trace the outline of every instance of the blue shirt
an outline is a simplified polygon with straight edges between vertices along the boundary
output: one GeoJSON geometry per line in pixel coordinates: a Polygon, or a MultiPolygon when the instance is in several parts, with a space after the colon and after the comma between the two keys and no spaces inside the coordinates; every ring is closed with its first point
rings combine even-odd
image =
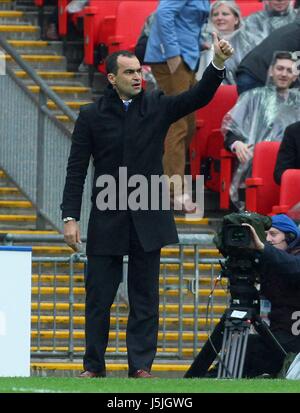
{"type": "Polygon", "coordinates": [[[196,71],[199,61],[200,53],[199,46],[201,30],[203,25],[206,21],[209,13],[209,0],[161,0],[157,9],[155,15],[148,40],[145,57],[145,62],[150,63],[164,63],[167,59],[180,55],[184,61],[192,70],[196,71]]]}

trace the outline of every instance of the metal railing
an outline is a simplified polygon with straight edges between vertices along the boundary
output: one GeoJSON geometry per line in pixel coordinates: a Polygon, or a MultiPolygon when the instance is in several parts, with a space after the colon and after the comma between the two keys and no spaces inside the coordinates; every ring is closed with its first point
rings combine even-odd
{"type": "MultiPolygon", "coordinates": [[[[177,256],[167,257],[161,256],[160,285],[160,325],[157,356],[180,359],[192,358],[197,355],[201,346],[214,326],[215,322],[225,309],[228,303],[228,296],[225,287],[218,289],[215,297],[210,295],[214,281],[219,270],[220,258],[203,258],[199,251],[200,247],[206,247],[212,242],[212,235],[200,234],[179,234],[180,241],[177,256]],[[205,270],[207,275],[202,275],[205,270]]],[[[67,358],[82,357],[84,350],[84,269],[86,261],[86,255],[77,253],[70,256],[58,257],[33,257],[32,312],[32,357],[62,357],[67,358]]],[[[124,266],[123,281],[120,285],[112,310],[110,339],[107,354],[111,357],[126,357],[125,330],[128,312],[128,307],[126,285],[127,257],[124,257],[124,266]]],[[[52,241],[61,240],[61,236],[50,235],[44,236],[26,236],[19,234],[6,234],[4,237],[5,243],[43,241],[47,238],[52,241]]]]}
{"type": "MultiPolygon", "coordinates": [[[[71,144],[71,132],[59,122],[47,107],[47,100],[52,100],[60,111],[69,118],[70,122],[75,122],[76,115],[36,72],[30,65],[26,63],[0,34],[0,46],[14,61],[40,89],[38,97],[34,96],[16,75],[11,67],[7,65],[5,75],[0,76],[0,143],[1,147],[0,156],[0,166],[36,208],[38,212],[37,226],[41,228],[45,219],[58,229],[62,229],[60,206],[66,173],[66,166],[71,144]]],[[[89,213],[92,182],[92,166],[90,166],[84,191],[81,220],[81,233],[86,234],[89,213]]]]}

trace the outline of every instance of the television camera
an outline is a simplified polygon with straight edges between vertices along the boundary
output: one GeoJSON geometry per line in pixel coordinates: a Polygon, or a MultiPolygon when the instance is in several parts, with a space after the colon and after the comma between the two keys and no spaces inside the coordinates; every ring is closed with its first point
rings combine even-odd
{"type": "Polygon", "coordinates": [[[259,252],[255,249],[250,225],[254,228],[261,241],[265,242],[266,238],[265,232],[271,227],[272,222],[271,217],[249,212],[235,213],[224,216],[222,224],[214,239],[216,246],[225,258],[225,262],[220,262],[222,268],[220,276],[228,279],[228,287],[230,294],[230,305],[223,315],[206,343],[186,373],[184,377],[204,377],[214,360],[218,356],[218,378],[241,378],[243,373],[248,337],[251,325],[253,325],[258,334],[262,335],[270,344],[274,351],[285,352],[260,316],[260,296],[257,287],[259,280],[259,252]]]}

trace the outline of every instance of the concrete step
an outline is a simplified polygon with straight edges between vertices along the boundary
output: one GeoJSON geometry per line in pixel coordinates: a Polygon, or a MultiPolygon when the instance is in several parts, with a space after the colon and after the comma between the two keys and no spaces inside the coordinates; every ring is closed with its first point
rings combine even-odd
{"type": "MultiPolygon", "coordinates": [[[[70,79],[72,82],[77,76],[78,78],[78,74],[76,72],[58,71],[54,71],[48,70],[50,71],[37,71],[37,74],[46,80],[52,79],[55,80],[59,80],[63,79],[65,80],[70,79]]],[[[15,73],[18,78],[24,79],[28,79],[28,76],[25,71],[20,70],[16,70],[15,73]]]]}
{"type": "Polygon", "coordinates": [[[6,233],[10,232],[9,233],[13,230],[25,230],[25,229],[29,230],[35,229],[36,221],[36,215],[14,214],[1,214],[0,212],[0,230],[2,230],[6,232],[6,233]]]}
{"type": "MultiPolygon", "coordinates": [[[[51,324],[53,325],[55,322],[56,329],[63,328],[66,324],[70,324],[70,316],[63,316],[59,315],[55,316],[47,315],[32,315],[31,318],[32,328],[35,328],[34,324],[39,323],[40,328],[45,328],[51,324]]],[[[162,326],[163,325],[169,328],[174,328],[178,329],[181,320],[183,328],[194,328],[195,322],[194,317],[182,317],[180,321],[178,317],[159,317],[159,325],[162,326]]],[[[110,318],[110,325],[113,326],[126,327],[128,319],[128,316],[120,316],[116,317],[112,316],[110,318]]],[[[219,318],[215,318],[207,320],[199,317],[197,323],[198,328],[203,328],[207,326],[214,326],[219,320],[219,318]]],[[[72,319],[75,328],[79,328],[85,324],[85,316],[73,316],[72,319]]]]}
{"type": "MultiPolygon", "coordinates": [[[[64,61],[65,61],[65,57],[60,55],[54,54],[56,53],[50,51],[50,53],[44,54],[21,54],[20,57],[25,61],[29,63],[34,62],[41,62],[58,63],[58,64],[64,61]]],[[[12,57],[10,55],[6,55],[6,61],[9,62],[13,61],[12,57]]]]}
{"type": "MultiPolygon", "coordinates": [[[[51,89],[58,94],[63,99],[69,99],[71,98],[72,100],[77,99],[83,100],[84,99],[88,99],[91,97],[91,93],[90,88],[82,86],[71,86],[67,85],[65,86],[51,86],[51,89]]],[[[40,89],[39,86],[28,86],[28,88],[31,92],[35,94],[39,93],[40,89]]]]}
{"type": "MultiPolygon", "coordinates": [[[[180,350],[178,347],[168,347],[164,348],[158,347],[157,350],[157,356],[161,356],[165,353],[170,353],[176,355],[181,351],[184,357],[193,357],[193,348],[189,348],[187,347],[180,350]]],[[[31,353],[44,352],[49,352],[58,353],[56,352],[68,353],[69,349],[67,346],[31,346],[31,353]]],[[[127,354],[127,347],[118,347],[108,346],[106,352],[107,354],[114,353],[118,352],[125,357],[127,354]]],[[[75,353],[84,353],[86,347],[82,346],[74,346],[73,350],[75,358],[78,355],[75,353]]]]}
{"type": "Polygon", "coordinates": [[[26,201],[22,200],[23,201],[15,200],[0,200],[0,211],[2,212],[3,209],[8,208],[18,209],[20,208],[25,209],[29,208],[32,209],[33,207],[32,203],[30,201],[26,201]]]}
{"type": "MultiPolygon", "coordinates": [[[[48,70],[52,71],[56,70],[61,71],[66,71],[66,67],[67,65],[65,57],[58,55],[25,55],[23,54],[21,55],[28,64],[36,71],[40,70],[44,71],[48,70]]],[[[14,71],[20,69],[19,65],[12,60],[10,56],[7,57],[9,67],[14,71]]]]}
{"type": "MultiPolygon", "coordinates": [[[[36,376],[57,376],[76,377],[83,369],[82,363],[67,361],[66,362],[60,361],[51,361],[45,362],[43,358],[43,361],[31,361],[31,375],[36,376]]],[[[183,377],[184,373],[188,370],[192,361],[193,360],[177,361],[154,361],[152,367],[152,371],[156,376],[165,377],[183,377]]],[[[107,361],[106,366],[107,376],[116,377],[127,377],[128,373],[128,364],[123,360],[123,362],[107,361]]]]}
{"type": "Polygon", "coordinates": [[[13,28],[7,29],[7,25],[4,25],[0,26],[0,34],[7,40],[39,40],[40,38],[40,28],[36,26],[28,26],[30,27],[23,30],[22,31],[22,27],[17,27],[15,31],[13,28]]]}
{"type": "Polygon", "coordinates": [[[24,196],[21,193],[18,188],[14,187],[2,186],[1,185],[0,183],[0,200],[11,201],[24,199],[25,200],[24,196]]]}
{"type": "MultiPolygon", "coordinates": [[[[49,296],[51,295],[62,296],[64,295],[69,297],[71,289],[68,287],[39,287],[33,286],[31,290],[32,291],[32,295],[49,296]]],[[[160,288],[159,291],[160,296],[164,295],[165,296],[172,296],[177,297],[179,296],[179,292],[178,288],[170,289],[166,289],[160,288]]],[[[74,287],[71,292],[76,296],[85,296],[85,291],[84,287],[74,287]]],[[[222,289],[216,289],[214,292],[214,296],[223,298],[227,297],[227,292],[222,289]]],[[[202,288],[198,290],[199,296],[204,297],[208,297],[212,291],[206,288],[202,288]]],[[[186,288],[182,288],[183,295],[190,294],[190,291],[186,288]]]]}
{"type": "Polygon", "coordinates": [[[2,11],[7,10],[11,10],[14,6],[14,0],[0,0],[0,8],[2,11]]]}
{"type": "Polygon", "coordinates": [[[32,54],[35,55],[62,55],[62,46],[60,42],[56,42],[55,44],[51,44],[47,41],[37,40],[18,40],[8,40],[8,43],[15,49],[18,54],[23,55],[21,54],[28,55],[32,54]]]}
{"type": "Polygon", "coordinates": [[[23,221],[28,222],[32,222],[36,221],[36,215],[21,215],[14,214],[8,215],[0,214],[0,222],[10,221],[13,222],[21,222],[23,221]]]}
{"type": "MultiPolygon", "coordinates": [[[[218,275],[220,270],[220,265],[216,264],[217,265],[205,264],[199,264],[198,266],[199,272],[202,272],[204,276],[206,271],[209,275],[213,267],[213,269],[215,274],[218,275]]],[[[160,267],[161,272],[166,270],[174,273],[175,272],[177,273],[179,269],[179,264],[161,264],[160,267]]],[[[69,271],[69,263],[55,262],[56,270],[60,272],[63,271],[69,271]]],[[[189,270],[193,275],[195,270],[195,265],[192,263],[184,263],[183,268],[185,274],[189,274],[189,270]]],[[[43,269],[49,269],[49,271],[53,271],[53,262],[43,262],[43,269]]],[[[83,271],[84,267],[84,263],[74,263],[74,271],[83,271]]],[[[33,261],[33,268],[36,268],[39,264],[33,261]]],[[[10,233],[10,231],[5,231],[5,233],[10,233]]]]}
{"type": "MultiPolygon", "coordinates": [[[[63,284],[68,284],[69,286],[71,280],[70,275],[64,274],[40,274],[32,273],[32,283],[41,285],[45,286],[55,284],[56,286],[60,286],[63,284]]],[[[164,277],[160,275],[159,282],[161,285],[165,284],[167,285],[178,286],[179,282],[179,277],[175,275],[167,275],[164,277]]],[[[84,274],[76,274],[72,276],[72,280],[73,284],[84,284],[84,274]]],[[[212,281],[210,277],[200,276],[199,285],[210,285],[212,281]]],[[[183,281],[186,282],[190,280],[194,280],[194,277],[190,277],[184,276],[183,281]]],[[[223,288],[228,284],[225,279],[222,283],[223,288]]],[[[33,251],[35,248],[33,245],[33,251]]]]}
{"type": "MultiPolygon", "coordinates": [[[[70,330],[44,330],[40,332],[32,328],[31,333],[31,338],[36,339],[39,335],[41,339],[68,339],[70,335],[70,330]]],[[[181,335],[179,332],[173,331],[175,332],[165,332],[167,333],[159,332],[158,335],[158,340],[177,341],[181,335]]],[[[85,335],[83,330],[74,330],[72,335],[74,340],[83,340],[85,335]]],[[[194,332],[182,332],[182,340],[190,342],[194,340],[194,332]]],[[[205,332],[198,332],[196,335],[197,339],[200,341],[206,340],[208,338],[208,334],[205,332]]],[[[126,340],[126,332],[121,330],[118,334],[120,340],[126,340]]],[[[117,334],[114,330],[109,333],[109,340],[113,340],[116,339],[117,334]]]]}
{"type": "MultiPolygon", "coordinates": [[[[79,110],[81,106],[91,103],[91,101],[87,100],[78,100],[74,101],[65,101],[64,103],[69,107],[74,110],[79,110]]],[[[47,103],[47,107],[52,110],[58,109],[57,108],[56,104],[52,101],[48,101],[47,103]]]]}
{"type": "MultiPolygon", "coordinates": [[[[16,19],[20,18],[24,16],[24,12],[20,11],[12,10],[2,10],[0,9],[0,22],[2,25],[2,19],[16,19]]],[[[2,3],[0,3],[0,7],[1,7],[2,3]]]]}
{"type": "Polygon", "coordinates": [[[0,229],[0,234],[5,234],[9,233],[11,234],[38,235],[54,235],[58,234],[58,232],[54,230],[38,230],[34,229],[30,230],[24,230],[16,229],[6,230],[0,229]]]}
{"type": "MultiPolygon", "coordinates": [[[[32,301],[31,305],[31,309],[34,315],[36,311],[50,312],[52,313],[55,308],[55,311],[68,312],[70,309],[70,304],[67,302],[47,302],[39,301],[41,302],[32,301]]],[[[167,304],[159,304],[159,311],[169,314],[178,314],[179,309],[179,305],[177,303],[173,304],[167,304]]],[[[183,314],[192,314],[195,308],[193,304],[183,304],[182,309],[183,314]]],[[[74,312],[79,312],[84,313],[85,309],[85,303],[73,303],[72,307],[74,312]]],[[[226,307],[225,305],[217,304],[213,306],[213,310],[215,314],[221,314],[225,311],[226,307]]],[[[118,311],[128,312],[128,305],[124,303],[118,303],[118,311]]],[[[198,306],[198,314],[204,314],[207,310],[207,306],[203,304],[198,306]]],[[[112,311],[116,311],[117,305],[113,304],[111,308],[112,311]]]]}

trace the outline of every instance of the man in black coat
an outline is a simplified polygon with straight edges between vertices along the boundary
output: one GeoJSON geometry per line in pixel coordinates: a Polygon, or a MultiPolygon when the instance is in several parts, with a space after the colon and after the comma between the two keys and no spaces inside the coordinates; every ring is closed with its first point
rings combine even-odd
{"type": "MultiPolygon", "coordinates": [[[[295,21],[274,31],[263,41],[244,57],[238,67],[236,72],[238,93],[240,94],[247,90],[257,87],[265,86],[267,79],[269,68],[276,52],[285,51],[295,52],[295,54],[300,51],[300,10],[298,10],[297,16],[295,21]]],[[[297,54],[297,59],[300,59],[300,55],[297,54]]]]}
{"type": "Polygon", "coordinates": [[[106,374],[104,357],[108,341],[110,312],[122,275],[123,256],[128,254],[128,291],[130,308],[126,333],[129,370],[129,377],[141,378],[151,378],[151,367],[156,353],[158,326],[160,249],[165,245],[178,242],[176,227],[171,209],[134,208],[130,203],[130,197],[134,195],[134,189],[128,188],[129,197],[124,200],[124,189],[135,176],[141,176],[150,184],[152,176],[163,176],[162,158],[164,142],[169,126],[180,118],[207,104],[211,99],[224,78],[224,61],[234,53],[228,41],[219,40],[215,34],[215,52],[212,64],[207,69],[201,81],[191,90],[176,96],[166,96],[160,91],[149,93],[143,91],[141,86],[142,80],[141,66],[136,56],[126,51],[117,52],[108,57],[106,66],[110,85],[97,102],[82,107],[74,129],[61,210],[64,221],[65,242],[75,249],[76,243],[80,242],[79,222],[83,187],[90,158],[93,157],[95,169],[92,196],[92,207],[89,221],[86,251],[87,255],[85,328],[86,338],[86,347],[82,377],[102,377],[106,374]],[[106,208],[103,186],[107,176],[120,187],[122,194],[108,190],[107,196],[111,201],[111,207],[106,208]]]}
{"type": "Polygon", "coordinates": [[[284,171],[288,169],[300,169],[300,121],[292,124],[287,127],[285,131],[283,139],[280,146],[276,162],[274,172],[274,179],[276,183],[280,185],[281,181],[281,177],[284,171]]]}

